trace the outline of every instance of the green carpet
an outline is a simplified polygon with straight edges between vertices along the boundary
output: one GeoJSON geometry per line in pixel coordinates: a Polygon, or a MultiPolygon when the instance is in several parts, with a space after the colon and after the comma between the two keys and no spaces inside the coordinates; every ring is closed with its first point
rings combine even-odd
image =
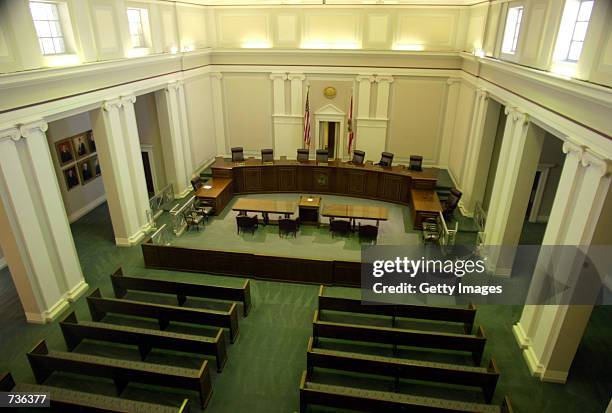
{"type": "MultiPolygon", "coordinates": [[[[240,335],[236,343],[228,346],[228,362],[221,375],[212,370],[214,391],[207,413],[293,413],[299,409],[298,382],[306,361],[305,353],[319,286],[253,280],[252,287],[253,308],[248,317],[240,320],[240,335]]],[[[612,364],[606,355],[611,347],[612,312],[608,306],[595,308],[565,385],[544,383],[531,377],[511,332],[511,327],[520,316],[521,308],[514,306],[479,306],[475,325],[482,325],[488,338],[485,360],[494,357],[502,374],[493,402],[499,403],[504,395],[509,395],[517,413],[550,413],[565,412],[600,413],[605,410],[612,392],[612,364]]],[[[121,264],[126,274],[174,278],[228,285],[240,285],[243,281],[238,278],[176,272],[145,270],[140,247],[120,248],[113,245],[113,236],[106,204],[71,225],[85,277],[91,288],[99,287],[105,296],[113,296],[109,276],[121,264]]],[[[0,271],[0,298],[2,302],[0,346],[0,371],[11,371],[17,381],[35,382],[25,354],[38,340],[46,338],[50,349],[65,350],[65,345],[57,323],[39,326],[27,324],[17,304],[16,294],[7,269],[0,271]]],[[[165,389],[161,391],[149,386],[130,385],[124,395],[129,398],[176,403],[183,396],[175,390],[165,389]]],[[[85,379],[67,375],[55,375],[50,379],[56,384],[108,394],[113,394],[112,384],[109,380],[85,379]]],[[[133,359],[138,356],[135,348],[86,341],[79,347],[79,351],[133,359]]],[[[147,360],[192,367],[202,360],[196,356],[155,350],[147,360]]],[[[442,397],[477,397],[467,392],[425,386],[421,383],[402,382],[402,391],[424,394],[438,393],[442,397]]],[[[377,380],[370,377],[345,376],[317,370],[316,377],[327,382],[349,382],[355,385],[372,385],[377,380]]],[[[266,233],[266,244],[246,239],[242,242],[266,246],[266,253],[281,253],[272,233],[266,233]]],[[[90,319],[85,300],[82,298],[72,305],[81,320],[90,319]]],[[[346,288],[328,288],[328,294],[358,297],[358,290],[346,288]]],[[[172,323],[173,331],[195,331],[193,327],[172,323]]],[[[225,234],[220,231],[215,242],[223,242],[223,238],[235,238],[235,231],[225,234]]],[[[323,247],[341,254],[342,244],[332,245],[321,243],[323,247]]],[[[199,412],[196,393],[189,393],[192,400],[192,411],[199,412]]],[[[145,320],[123,319],[126,324],[147,324],[145,320]]],[[[370,351],[389,352],[389,347],[379,346],[370,351]]],[[[205,236],[210,228],[205,228],[199,238],[205,236]]]]}

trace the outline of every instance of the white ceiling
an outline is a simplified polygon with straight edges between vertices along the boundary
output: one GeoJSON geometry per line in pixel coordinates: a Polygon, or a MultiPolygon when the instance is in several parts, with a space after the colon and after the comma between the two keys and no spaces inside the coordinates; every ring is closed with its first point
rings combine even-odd
{"type": "Polygon", "coordinates": [[[176,0],[180,3],[188,3],[204,5],[234,6],[232,5],[249,6],[282,5],[319,5],[323,4],[332,5],[424,5],[438,5],[457,6],[477,4],[483,2],[483,0],[176,0]]]}

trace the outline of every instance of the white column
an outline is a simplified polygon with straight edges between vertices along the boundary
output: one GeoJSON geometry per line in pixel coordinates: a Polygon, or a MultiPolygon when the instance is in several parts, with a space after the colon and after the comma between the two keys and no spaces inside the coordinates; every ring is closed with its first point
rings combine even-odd
{"type": "Polygon", "coordinates": [[[391,76],[384,76],[378,77],[367,75],[361,75],[356,77],[358,84],[358,91],[356,105],[354,109],[355,127],[355,144],[354,148],[365,152],[367,160],[377,161],[380,157],[380,153],[385,151],[388,119],[388,104],[390,83],[394,80],[391,76]],[[371,85],[375,82],[380,79],[379,89],[379,93],[377,97],[375,117],[370,117],[371,85]]]}
{"type": "Polygon", "coordinates": [[[45,134],[47,126],[44,122],[38,121],[0,132],[0,197],[2,201],[0,208],[0,225],[7,230],[0,231],[0,241],[28,321],[36,323],[43,323],[53,320],[67,308],[68,302],[76,299],[89,288],[83,278],[52,162],[45,134]]]}
{"type": "Polygon", "coordinates": [[[134,195],[137,217],[138,215],[138,226],[145,232],[149,230],[151,226],[147,213],[150,209],[150,207],[142,156],[134,106],[136,99],[135,95],[130,95],[121,97],[122,109],[120,112],[124,129],[124,141],[130,174],[131,185],[134,195]]]}
{"type": "MultiPolygon", "coordinates": [[[[289,158],[295,158],[296,154],[296,149],[301,147],[300,138],[301,134],[297,133],[297,129],[301,124],[301,116],[288,114],[285,102],[285,84],[288,77],[286,73],[271,73],[270,78],[273,84],[273,112],[272,116],[274,136],[274,145],[275,157],[286,156],[289,158]]],[[[300,94],[301,92],[301,81],[300,83],[300,94]]]]}
{"type": "MultiPolygon", "coordinates": [[[[287,135],[288,143],[284,148],[285,154],[290,158],[296,158],[296,149],[304,147],[303,136],[303,127],[304,105],[305,96],[304,95],[303,84],[307,76],[302,73],[289,73],[287,78],[290,82],[290,108],[286,111],[290,112],[283,120],[285,130],[287,135]]],[[[314,147],[315,140],[314,131],[314,124],[311,136],[311,147],[314,147]]]]}
{"type": "Polygon", "coordinates": [[[457,105],[457,101],[459,94],[461,80],[456,78],[447,79],[446,105],[444,119],[444,123],[440,148],[440,152],[438,164],[442,168],[448,169],[448,165],[450,156],[450,150],[452,145],[456,113],[457,105]]]}
{"type": "Polygon", "coordinates": [[[380,75],[376,77],[376,81],[378,84],[377,96],[376,105],[376,118],[381,119],[388,120],[388,112],[389,100],[390,86],[393,81],[393,77],[388,75],[384,76],[380,75]]]}
{"type": "MultiPolygon", "coordinates": [[[[603,209],[611,184],[612,163],[580,147],[568,143],[563,149],[568,153],[553,206],[551,218],[563,220],[564,231],[560,232],[554,228],[547,230],[545,241],[554,241],[558,245],[577,246],[576,254],[567,249],[552,261],[552,276],[561,282],[570,283],[583,266],[584,256],[577,251],[584,249],[590,245],[603,209]]],[[[520,320],[513,329],[531,373],[544,381],[562,383],[566,381],[570,367],[592,311],[592,305],[544,305],[542,306],[526,306],[520,320]]]]}
{"type": "Polygon", "coordinates": [[[222,79],[222,74],[217,72],[215,73],[210,73],[212,96],[215,133],[215,137],[217,153],[218,156],[228,156],[230,152],[230,148],[227,144],[225,133],[224,107],[222,79]]]}
{"type": "Polygon", "coordinates": [[[272,81],[273,85],[273,116],[280,116],[285,115],[285,82],[287,79],[287,73],[271,73],[269,77],[272,81]]]}
{"type": "MultiPolygon", "coordinates": [[[[178,105],[178,110],[180,114],[179,119],[182,140],[182,144],[184,163],[185,171],[188,181],[192,178],[194,170],[191,146],[190,130],[189,125],[187,109],[187,105],[184,86],[184,81],[181,80],[177,82],[178,87],[176,89],[178,105]]],[[[190,185],[189,181],[188,186],[190,185]]]]}
{"type": "Polygon", "coordinates": [[[302,116],[304,108],[303,99],[303,82],[306,78],[304,74],[300,73],[289,73],[288,78],[291,84],[291,115],[298,116],[302,116]]]}
{"type": "Polygon", "coordinates": [[[370,119],[370,106],[371,84],[375,81],[375,77],[370,75],[360,75],[355,78],[359,84],[358,87],[358,92],[357,111],[353,112],[358,114],[355,116],[359,119],[370,119]]]}

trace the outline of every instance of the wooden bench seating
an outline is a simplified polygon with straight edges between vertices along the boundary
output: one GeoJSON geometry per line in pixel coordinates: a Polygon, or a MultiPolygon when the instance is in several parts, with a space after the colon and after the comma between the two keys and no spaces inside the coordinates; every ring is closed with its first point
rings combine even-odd
{"type": "Polygon", "coordinates": [[[227,360],[226,344],[223,329],[219,328],[215,337],[200,336],[148,329],[106,323],[85,321],[77,321],[74,311],[69,314],[59,323],[69,351],[73,351],[83,339],[88,339],[134,345],[138,346],[143,361],[151,349],[156,348],[216,356],[217,371],[221,372],[227,360]]]}
{"type": "Polygon", "coordinates": [[[323,295],[324,287],[322,284],[319,289],[318,302],[318,306],[319,310],[329,310],[347,312],[390,316],[393,320],[393,325],[395,325],[395,319],[399,317],[406,318],[430,320],[463,323],[465,334],[471,334],[473,328],[476,311],[475,305],[471,304],[466,308],[443,307],[412,305],[363,305],[360,300],[347,298],[333,297],[323,295]]]}
{"type": "Polygon", "coordinates": [[[251,308],[250,281],[246,280],[243,286],[238,288],[221,286],[206,285],[139,277],[132,277],[123,275],[123,271],[120,266],[111,276],[111,280],[116,298],[123,298],[129,290],[134,290],[159,293],[166,293],[176,295],[179,305],[182,306],[188,297],[208,298],[227,301],[233,301],[242,302],[243,306],[243,313],[246,318],[251,308]]]}
{"type": "Polygon", "coordinates": [[[220,311],[214,310],[182,307],[113,298],[102,298],[99,289],[95,289],[87,298],[89,308],[93,321],[101,321],[107,313],[115,313],[157,319],[161,330],[165,330],[170,321],[200,324],[228,328],[230,332],[230,342],[233,343],[236,339],[239,333],[237,312],[235,303],[232,304],[229,311],[220,311]]]}
{"type": "Polygon", "coordinates": [[[366,326],[355,324],[329,322],[319,320],[319,311],[316,309],[313,321],[313,335],[315,340],[319,337],[389,344],[396,346],[400,345],[405,346],[461,351],[471,352],[476,365],[480,365],[486,342],[483,329],[479,327],[477,335],[447,333],[385,327],[366,326]]]}
{"type": "Polygon", "coordinates": [[[498,371],[492,359],[488,368],[467,366],[443,363],[438,363],[365,354],[315,348],[313,344],[314,338],[310,337],[307,351],[307,366],[309,374],[316,367],[392,377],[396,377],[396,385],[399,378],[478,387],[482,387],[486,402],[491,403],[499,376],[498,371]]]}
{"type": "Polygon", "coordinates": [[[102,412],[131,413],[189,413],[189,400],[185,398],[181,406],[176,407],[168,406],[104,395],[72,390],[64,388],[39,384],[19,383],[15,384],[11,375],[8,372],[5,377],[0,378],[0,390],[27,393],[49,393],[51,410],[62,413],[71,412],[102,412]]]}
{"type": "Polygon", "coordinates": [[[44,340],[37,344],[35,348],[27,354],[28,359],[37,382],[41,384],[55,371],[67,372],[98,377],[105,377],[113,379],[119,396],[130,382],[198,391],[202,407],[206,407],[212,394],[212,388],[210,374],[208,367],[208,361],[204,360],[200,368],[196,369],[181,368],[172,366],[133,361],[75,353],[55,351],[49,351],[44,340]]]}
{"type": "Polygon", "coordinates": [[[442,413],[464,412],[475,413],[512,413],[512,409],[508,398],[505,398],[501,406],[486,404],[472,403],[404,394],[379,391],[365,390],[356,388],[315,383],[308,381],[306,370],[302,376],[300,384],[300,413],[306,413],[309,404],[368,412],[401,412],[442,413]]]}

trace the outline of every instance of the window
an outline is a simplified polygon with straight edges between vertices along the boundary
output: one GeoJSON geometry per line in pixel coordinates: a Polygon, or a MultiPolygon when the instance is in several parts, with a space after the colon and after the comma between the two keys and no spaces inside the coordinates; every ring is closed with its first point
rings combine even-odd
{"type": "Polygon", "coordinates": [[[509,54],[514,54],[517,47],[520,29],[523,14],[524,6],[520,6],[518,7],[513,7],[509,8],[508,12],[503,40],[502,48],[502,52],[509,54]]]}
{"type": "Polygon", "coordinates": [[[573,23],[572,32],[565,55],[563,60],[570,62],[576,62],[579,60],[582,50],[594,2],[593,0],[579,0],[576,9],[577,9],[576,16],[573,23]]]}
{"type": "Polygon", "coordinates": [[[128,8],[127,11],[129,30],[132,46],[134,48],[146,48],[147,44],[145,36],[144,24],[147,19],[147,10],[138,8],[128,8]]]}
{"type": "Polygon", "coordinates": [[[54,55],[66,53],[66,47],[65,40],[60,20],[60,15],[58,5],[54,3],[44,2],[40,2],[30,1],[30,8],[41,51],[45,55],[54,55]]]}

